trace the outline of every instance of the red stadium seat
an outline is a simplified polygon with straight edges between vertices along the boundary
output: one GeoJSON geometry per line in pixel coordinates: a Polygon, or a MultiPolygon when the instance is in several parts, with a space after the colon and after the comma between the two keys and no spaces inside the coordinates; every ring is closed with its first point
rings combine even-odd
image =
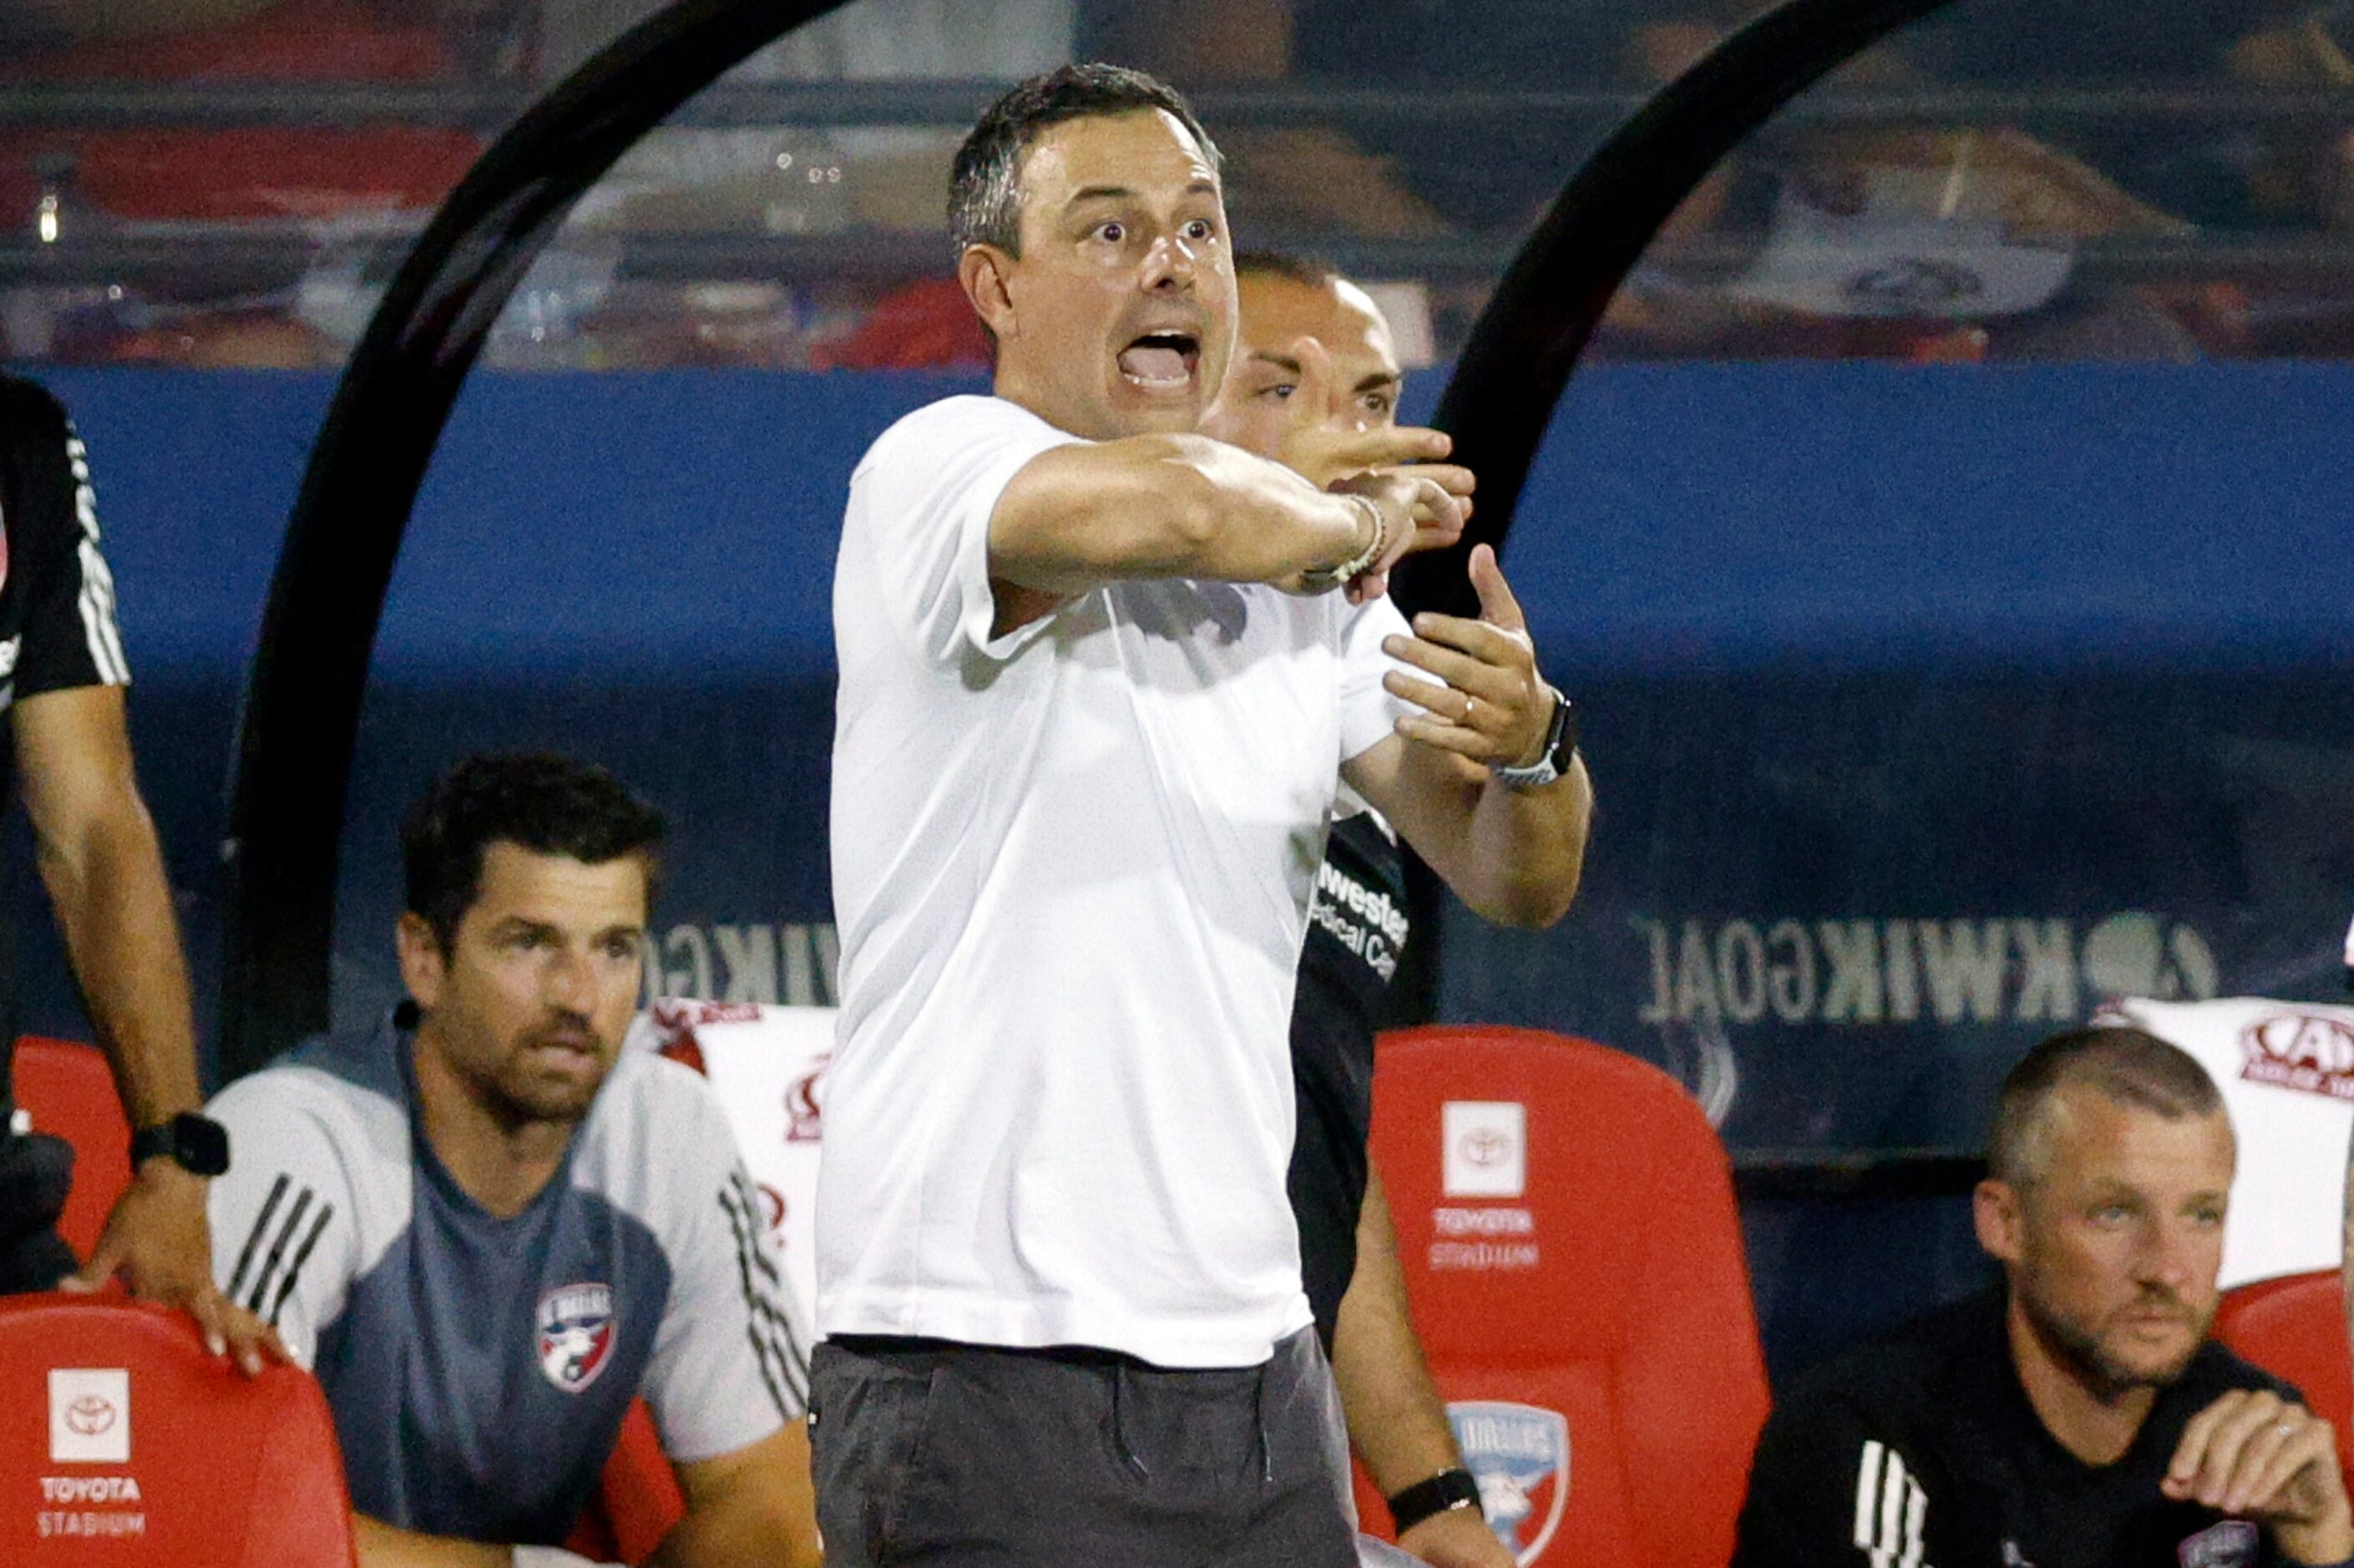
{"type": "Polygon", "coordinates": [[[320,1387],[305,1372],[277,1365],[252,1378],[204,1351],[193,1323],[183,1315],[137,1304],[58,1295],[0,1298],[0,1475],[10,1476],[11,1506],[0,1510],[0,1561],[16,1568],[145,1564],[182,1568],[350,1568],[355,1562],[346,1489],[331,1415],[320,1387]]]}
{"type": "Polygon", "coordinates": [[[2244,1286],[2225,1293],[2215,1320],[2214,1335],[2240,1356],[2297,1385],[2313,1411],[2329,1421],[2336,1430],[2341,1466],[2354,1480],[2354,1364],[2350,1364],[2348,1329],[2340,1275],[2336,1269],[2279,1277],[2244,1286]]]}
{"type": "MultiPolygon", "coordinates": [[[[1373,1145],[1392,1209],[1416,1327],[1489,1510],[1525,1563],[1640,1563],[1649,1568],[1720,1568],[1729,1559],[1748,1462],[1769,1402],[1726,1155],[1697,1106],[1673,1080],[1649,1065],[1591,1043],[1515,1028],[1447,1026],[1386,1034],[1379,1048],[1373,1145]]],[[[1387,1512],[1360,1474],[1360,1506],[1367,1529],[1387,1526],[1387,1512]]]]}
{"type": "Polygon", "coordinates": [[[129,1182],[128,1144],[131,1134],[118,1099],[111,1070],[102,1054],[90,1045],[26,1035],[16,1043],[13,1071],[16,1097],[36,1129],[61,1137],[73,1146],[76,1154],[72,1186],[58,1230],[79,1257],[87,1259],[113,1205],[129,1182]]]}
{"type": "Polygon", "coordinates": [[[641,1398],[632,1402],[613,1450],[600,1476],[599,1486],[567,1544],[570,1550],[591,1560],[635,1565],[644,1562],[685,1514],[684,1498],[674,1471],[661,1446],[650,1407],[641,1398]]]}

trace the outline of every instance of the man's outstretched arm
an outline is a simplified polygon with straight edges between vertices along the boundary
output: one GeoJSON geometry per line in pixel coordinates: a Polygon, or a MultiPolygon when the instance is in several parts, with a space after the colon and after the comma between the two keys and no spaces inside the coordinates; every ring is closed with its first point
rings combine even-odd
{"type": "Polygon", "coordinates": [[[1501,925],[1550,926],[1567,911],[1579,882],[1592,807],[1591,789],[1582,759],[1574,758],[1560,779],[1539,788],[1516,788],[1497,776],[1495,768],[1529,766],[1542,758],[1555,699],[1538,672],[1524,618],[1488,546],[1473,550],[1469,571],[1482,609],[1476,620],[1426,613],[1414,618],[1414,637],[1391,637],[1384,649],[1424,673],[1421,678],[1394,672],[1384,679],[1387,689],[1425,711],[1398,720],[1397,732],[1343,765],[1351,785],[1393,821],[1415,849],[1473,910],[1501,925]]]}
{"type": "Polygon", "coordinates": [[[1008,482],[990,518],[989,576],[1044,612],[1054,602],[1108,582],[1131,578],[1181,577],[1271,583],[1295,592],[1336,586],[1323,579],[1353,561],[1356,577],[1377,577],[1411,551],[1443,546],[1459,536],[1470,476],[1459,468],[1363,472],[1321,491],[1282,465],[1200,435],[1151,435],[1055,448],[1032,460],[1008,482]]]}

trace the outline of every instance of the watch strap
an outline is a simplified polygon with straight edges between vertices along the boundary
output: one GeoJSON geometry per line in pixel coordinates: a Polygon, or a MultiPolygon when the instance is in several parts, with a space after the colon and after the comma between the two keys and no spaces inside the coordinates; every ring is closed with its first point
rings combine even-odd
{"type": "Polygon", "coordinates": [[[148,1159],[167,1157],[193,1174],[208,1177],[223,1174],[228,1167],[227,1129],[217,1122],[196,1112],[184,1112],[159,1123],[137,1129],[130,1139],[129,1160],[133,1171],[148,1159]]]}
{"type": "Polygon", "coordinates": [[[1555,703],[1542,754],[1534,763],[1522,767],[1496,766],[1491,769],[1495,778],[1511,789],[1541,789],[1555,782],[1567,773],[1579,741],[1575,704],[1558,688],[1548,686],[1555,703]]]}
{"type": "Polygon", "coordinates": [[[1466,1469],[1456,1466],[1390,1495],[1385,1499],[1392,1513],[1394,1530],[1400,1535],[1437,1514],[1464,1508],[1479,1509],[1479,1492],[1476,1478],[1466,1469]]]}

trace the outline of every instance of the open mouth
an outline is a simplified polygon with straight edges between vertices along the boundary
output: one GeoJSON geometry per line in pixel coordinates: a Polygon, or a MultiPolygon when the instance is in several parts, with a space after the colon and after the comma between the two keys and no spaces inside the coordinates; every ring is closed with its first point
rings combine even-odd
{"type": "Polygon", "coordinates": [[[1148,391],[1161,392],[1183,390],[1191,386],[1199,362],[1199,340],[1193,334],[1176,332],[1155,332],[1140,336],[1119,355],[1118,362],[1123,376],[1133,385],[1148,391]]]}

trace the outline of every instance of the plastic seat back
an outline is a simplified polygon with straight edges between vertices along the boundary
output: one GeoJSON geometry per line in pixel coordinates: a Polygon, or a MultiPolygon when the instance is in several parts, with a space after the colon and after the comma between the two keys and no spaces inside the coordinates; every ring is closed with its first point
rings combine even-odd
{"type": "Polygon", "coordinates": [[[92,1045],[25,1035],[16,1044],[13,1067],[14,1089],[20,1108],[28,1114],[34,1129],[64,1138],[75,1149],[74,1181],[58,1229],[78,1256],[87,1259],[113,1205],[129,1182],[128,1148],[130,1134],[105,1056],[92,1045]]]}
{"type": "Polygon", "coordinates": [[[594,1561],[634,1565],[644,1563],[686,1514],[684,1497],[675,1473],[663,1449],[650,1407],[642,1398],[632,1401],[614,1446],[600,1475],[599,1484],[567,1544],[572,1552],[594,1561]]]}
{"type": "MultiPolygon", "coordinates": [[[[1696,1104],[1671,1078],[1645,1064],[1591,1043],[1530,1030],[1444,1025],[1384,1035],[1377,1057],[1373,1150],[1390,1202],[1416,1328],[1490,1519],[1524,1563],[1628,1563],[1653,1568],[1720,1568],[1729,1558],[1751,1453],[1767,1408],[1767,1391],[1727,1158],[1696,1104]]],[[[1370,1530],[1388,1518],[1360,1477],[1361,1510],[1370,1530]]]]}
{"type": "Polygon", "coordinates": [[[16,1568],[145,1564],[183,1568],[351,1568],[355,1562],[346,1487],[329,1408],[315,1380],[298,1369],[274,1365],[252,1378],[205,1352],[193,1323],[180,1314],[112,1299],[40,1295],[0,1299],[0,1470],[20,1492],[0,1514],[0,1561],[16,1568]]]}
{"type": "Polygon", "coordinates": [[[2354,1361],[2349,1361],[2349,1333],[2340,1272],[2327,1269],[2249,1284],[2225,1293],[2214,1323],[2214,1336],[2243,1358],[2297,1385],[2310,1407],[2336,1428],[2341,1467],[2354,1477],[2354,1361]]]}

